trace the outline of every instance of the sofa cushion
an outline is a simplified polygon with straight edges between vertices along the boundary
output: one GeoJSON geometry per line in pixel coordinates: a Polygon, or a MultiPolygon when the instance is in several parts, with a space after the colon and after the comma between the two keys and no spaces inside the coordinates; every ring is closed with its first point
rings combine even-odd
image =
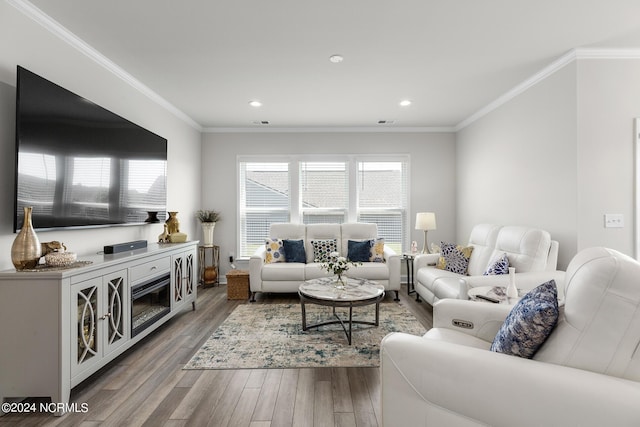
{"type": "Polygon", "coordinates": [[[323,240],[310,240],[313,248],[313,256],[314,262],[319,262],[321,263],[330,261],[330,254],[337,251],[337,239],[325,239],[323,240]]]}
{"type": "Polygon", "coordinates": [[[381,263],[385,262],[384,253],[385,243],[383,238],[378,238],[372,241],[370,250],[370,254],[369,261],[381,263]]]}
{"type": "Polygon", "coordinates": [[[301,284],[305,279],[305,264],[301,263],[279,263],[277,264],[264,264],[264,265],[261,271],[261,277],[263,281],[297,281],[301,284]]]}
{"type": "Polygon", "coordinates": [[[341,238],[339,251],[346,254],[347,250],[348,240],[361,241],[374,239],[378,237],[377,230],[377,225],[373,223],[344,223],[340,225],[340,231],[339,235],[341,238]]]}
{"type": "Polygon", "coordinates": [[[372,240],[356,241],[352,240],[348,240],[348,252],[347,257],[349,261],[356,262],[369,262],[371,249],[373,242],[372,240]]]}
{"type": "Polygon", "coordinates": [[[311,241],[318,240],[336,240],[336,247],[335,251],[346,254],[347,248],[341,245],[341,225],[333,223],[319,223],[317,224],[306,224],[306,230],[305,247],[307,258],[307,263],[311,263],[315,262],[315,256],[314,248],[311,241]]]}
{"type": "Polygon", "coordinates": [[[503,252],[508,254],[511,267],[515,267],[518,273],[533,271],[541,271],[545,270],[549,253],[551,246],[551,238],[549,232],[539,229],[531,228],[520,226],[505,226],[500,229],[497,237],[495,248],[493,252],[492,258],[503,252]]]}
{"type": "Polygon", "coordinates": [[[492,261],[492,263],[488,266],[487,270],[482,275],[500,275],[509,273],[509,260],[506,253],[503,253],[502,255],[492,261]]]}
{"type": "Polygon", "coordinates": [[[437,268],[463,275],[467,275],[467,270],[469,263],[469,259],[473,250],[472,246],[465,247],[451,243],[441,242],[441,256],[438,261],[437,268]]]}
{"type": "Polygon", "coordinates": [[[274,239],[270,238],[266,240],[265,244],[266,250],[265,259],[265,263],[269,264],[272,263],[285,262],[286,256],[285,258],[284,244],[282,239],[274,239]]]}
{"type": "Polygon", "coordinates": [[[513,308],[498,332],[491,346],[491,351],[527,358],[531,358],[548,337],[558,321],[559,313],[555,280],[550,280],[527,293],[513,308]]]}
{"type": "Polygon", "coordinates": [[[386,263],[381,263],[369,262],[365,262],[357,266],[353,266],[348,270],[344,273],[347,277],[368,279],[371,280],[385,281],[389,279],[389,269],[386,263]]]}
{"type": "Polygon", "coordinates": [[[306,257],[303,240],[298,240],[284,239],[283,244],[286,262],[305,263],[306,261],[306,257]]]}
{"type": "Polygon", "coordinates": [[[467,271],[469,275],[473,276],[478,275],[482,275],[485,271],[491,259],[494,259],[494,250],[498,234],[502,227],[494,224],[478,224],[472,228],[467,246],[474,246],[467,271]]]}

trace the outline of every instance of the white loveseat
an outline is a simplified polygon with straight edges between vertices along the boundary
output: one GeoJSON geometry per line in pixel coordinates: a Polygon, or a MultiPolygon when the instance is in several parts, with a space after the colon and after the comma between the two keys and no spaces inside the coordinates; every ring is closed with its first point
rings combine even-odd
{"type": "Polygon", "coordinates": [[[588,248],[577,254],[567,268],[564,290],[566,304],[560,309],[558,322],[547,339],[530,359],[489,351],[491,344],[511,308],[507,305],[449,299],[441,300],[434,305],[434,327],[422,337],[399,333],[388,334],[381,343],[381,395],[383,426],[520,426],[640,426],[640,352],[638,348],[640,337],[640,263],[627,256],[606,248],[588,248]]]}
{"type": "Polygon", "coordinates": [[[414,259],[415,287],[417,294],[431,304],[445,298],[468,299],[468,288],[482,286],[508,286],[509,275],[487,275],[483,274],[496,258],[506,253],[511,267],[515,267],[516,285],[519,289],[529,290],[543,282],[552,279],[558,280],[564,276],[564,272],[557,271],[558,242],[552,240],[548,232],[540,229],[518,226],[502,226],[490,224],[480,224],[473,228],[467,246],[473,246],[466,276],[434,267],[441,254],[420,254],[414,259]]]}
{"type": "MultiPolygon", "coordinates": [[[[249,260],[251,301],[255,301],[256,292],[289,293],[297,292],[301,283],[306,280],[329,276],[328,272],[320,268],[320,264],[315,262],[312,240],[336,240],[337,250],[342,256],[347,256],[349,240],[356,241],[374,240],[378,237],[377,225],[372,223],[316,224],[275,223],[271,225],[269,234],[266,238],[276,239],[303,240],[306,259],[306,263],[296,262],[288,262],[266,263],[266,246],[261,246],[249,260]]],[[[385,245],[384,250],[384,262],[365,262],[358,266],[352,266],[346,273],[346,277],[355,277],[373,280],[384,286],[386,291],[395,291],[397,301],[400,288],[400,274],[401,264],[400,257],[392,249],[385,245]]]]}

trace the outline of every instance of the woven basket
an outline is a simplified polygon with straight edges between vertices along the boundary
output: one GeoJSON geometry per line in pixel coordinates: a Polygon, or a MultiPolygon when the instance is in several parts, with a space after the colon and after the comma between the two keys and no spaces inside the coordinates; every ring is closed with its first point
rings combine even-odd
{"type": "Polygon", "coordinates": [[[249,274],[247,271],[239,270],[231,270],[226,274],[227,282],[227,298],[230,300],[245,300],[249,298],[249,274]]]}

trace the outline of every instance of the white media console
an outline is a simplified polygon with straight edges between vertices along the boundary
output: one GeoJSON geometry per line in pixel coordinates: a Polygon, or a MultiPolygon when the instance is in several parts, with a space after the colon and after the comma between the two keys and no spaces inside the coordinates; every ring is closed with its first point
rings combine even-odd
{"type": "Polygon", "coordinates": [[[152,244],[146,248],[115,254],[78,257],[79,261],[87,261],[86,265],[75,268],[26,272],[6,271],[0,272],[0,398],[2,402],[29,397],[50,397],[53,403],[69,403],[70,390],[182,310],[195,307],[197,288],[197,241],[184,243],[152,244]]]}

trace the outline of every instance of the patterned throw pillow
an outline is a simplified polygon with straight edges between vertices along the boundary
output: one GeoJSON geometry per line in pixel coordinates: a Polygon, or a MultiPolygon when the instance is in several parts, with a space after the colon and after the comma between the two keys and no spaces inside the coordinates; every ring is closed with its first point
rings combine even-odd
{"type": "Polygon", "coordinates": [[[385,243],[383,238],[378,238],[371,241],[372,245],[371,246],[369,261],[372,262],[385,262],[384,255],[384,247],[385,243]]]}
{"type": "Polygon", "coordinates": [[[284,262],[286,261],[283,240],[279,239],[266,239],[266,244],[265,242],[266,250],[265,263],[271,263],[284,262]]]}
{"type": "Polygon", "coordinates": [[[337,243],[336,239],[332,239],[328,240],[310,240],[314,251],[314,262],[328,262],[330,259],[330,254],[337,251],[337,243]]]}
{"type": "Polygon", "coordinates": [[[531,358],[547,338],[557,323],[559,315],[556,284],[554,280],[550,280],[527,293],[513,308],[495,337],[491,347],[491,351],[527,358],[531,358]]]}
{"type": "Polygon", "coordinates": [[[286,262],[291,263],[306,263],[306,254],[303,240],[283,240],[284,251],[286,260],[286,262]]]}
{"type": "Polygon", "coordinates": [[[348,253],[347,257],[349,261],[356,262],[369,262],[370,252],[373,242],[372,240],[358,241],[348,240],[348,253]]]}
{"type": "Polygon", "coordinates": [[[506,253],[503,253],[502,256],[498,257],[487,269],[482,275],[500,275],[509,273],[509,261],[506,253]]]}
{"type": "Polygon", "coordinates": [[[466,247],[449,243],[441,242],[441,255],[436,266],[437,268],[463,275],[466,275],[470,257],[473,250],[473,246],[466,247]]]}

